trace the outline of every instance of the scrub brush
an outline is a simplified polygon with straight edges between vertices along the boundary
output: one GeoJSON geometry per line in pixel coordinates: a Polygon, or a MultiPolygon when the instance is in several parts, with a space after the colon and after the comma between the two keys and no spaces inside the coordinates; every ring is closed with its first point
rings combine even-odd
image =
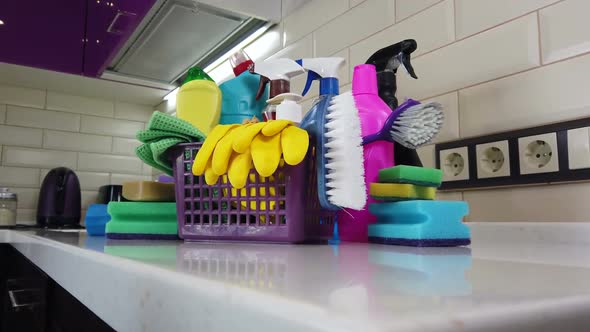
{"type": "Polygon", "coordinates": [[[391,113],[387,119],[383,127],[379,132],[363,137],[363,145],[382,140],[390,142],[396,142],[410,149],[415,149],[431,142],[441,129],[444,120],[444,116],[442,112],[442,105],[435,102],[425,104],[421,104],[417,101],[409,99],[391,113]]]}
{"type": "Polygon", "coordinates": [[[351,91],[331,97],[326,115],[324,148],[325,166],[322,170],[325,174],[317,179],[326,179],[324,185],[329,203],[338,207],[343,206],[358,210],[364,208],[367,198],[365,188],[361,127],[360,120],[351,91]]]}

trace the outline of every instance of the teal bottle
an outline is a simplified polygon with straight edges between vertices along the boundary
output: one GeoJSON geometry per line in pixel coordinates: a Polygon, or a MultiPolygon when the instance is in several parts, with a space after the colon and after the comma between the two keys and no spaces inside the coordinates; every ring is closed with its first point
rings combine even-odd
{"type": "Polygon", "coordinates": [[[263,120],[262,116],[262,112],[266,105],[266,101],[268,98],[268,88],[264,93],[257,101],[255,97],[259,86],[260,76],[246,70],[234,78],[223,83],[219,86],[222,92],[222,104],[219,124],[241,124],[245,120],[249,120],[255,116],[261,121],[263,120]]]}

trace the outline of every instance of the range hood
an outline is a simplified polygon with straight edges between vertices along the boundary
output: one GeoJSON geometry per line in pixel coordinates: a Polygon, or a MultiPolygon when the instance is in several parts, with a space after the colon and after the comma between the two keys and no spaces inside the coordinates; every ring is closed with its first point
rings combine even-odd
{"type": "MultiPolygon", "coordinates": [[[[227,4],[232,1],[202,1],[180,0],[159,0],[146,16],[133,34],[112,61],[103,78],[125,81],[143,85],[164,87],[177,86],[190,67],[197,65],[204,68],[258,30],[273,24],[268,18],[251,16],[243,12],[228,10],[227,4]],[[216,7],[216,2],[222,4],[224,8],[216,7]]],[[[261,3],[282,2],[273,0],[264,1],[252,0],[258,7],[261,3]]],[[[240,5],[243,6],[246,1],[242,0],[240,5]]]]}

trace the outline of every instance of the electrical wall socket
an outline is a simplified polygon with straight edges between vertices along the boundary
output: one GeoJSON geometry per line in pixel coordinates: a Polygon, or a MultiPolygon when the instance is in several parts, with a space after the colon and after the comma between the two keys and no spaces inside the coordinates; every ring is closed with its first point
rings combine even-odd
{"type": "Polygon", "coordinates": [[[500,141],[476,145],[477,178],[486,178],[510,176],[510,166],[509,145],[508,140],[500,141]]]}
{"type": "Polygon", "coordinates": [[[455,141],[435,144],[436,167],[443,170],[443,181],[440,190],[454,190],[492,188],[507,186],[590,181],[590,116],[584,118],[498,133],[483,136],[466,138],[455,141]]]}
{"type": "Polygon", "coordinates": [[[440,162],[443,173],[443,182],[452,181],[469,180],[469,158],[468,151],[467,147],[462,147],[460,148],[441,150],[439,153],[440,162]]]}
{"type": "Polygon", "coordinates": [[[551,133],[518,138],[520,174],[530,174],[556,172],[559,171],[557,136],[555,132],[551,133]]]}

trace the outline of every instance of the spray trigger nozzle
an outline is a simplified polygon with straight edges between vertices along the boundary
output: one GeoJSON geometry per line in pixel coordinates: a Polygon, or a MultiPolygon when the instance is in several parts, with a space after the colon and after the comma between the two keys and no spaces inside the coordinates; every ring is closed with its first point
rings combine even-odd
{"type": "MultiPolygon", "coordinates": [[[[270,79],[264,76],[260,75],[260,79],[258,89],[255,98],[255,100],[259,100],[264,93],[266,89],[266,85],[270,82],[270,79]]],[[[253,72],[252,68],[249,72],[253,72]]]]}
{"type": "MultiPolygon", "coordinates": [[[[320,80],[322,77],[316,72],[311,70],[307,70],[307,77],[305,86],[301,94],[303,96],[305,96],[311,87],[314,80],[320,80]]],[[[301,59],[296,60],[296,61],[299,65],[303,66],[303,60],[301,59]]]]}
{"type": "Polygon", "coordinates": [[[398,56],[399,60],[406,70],[409,75],[413,78],[416,79],[418,78],[410,61],[410,55],[409,53],[401,52],[398,56]]]}

